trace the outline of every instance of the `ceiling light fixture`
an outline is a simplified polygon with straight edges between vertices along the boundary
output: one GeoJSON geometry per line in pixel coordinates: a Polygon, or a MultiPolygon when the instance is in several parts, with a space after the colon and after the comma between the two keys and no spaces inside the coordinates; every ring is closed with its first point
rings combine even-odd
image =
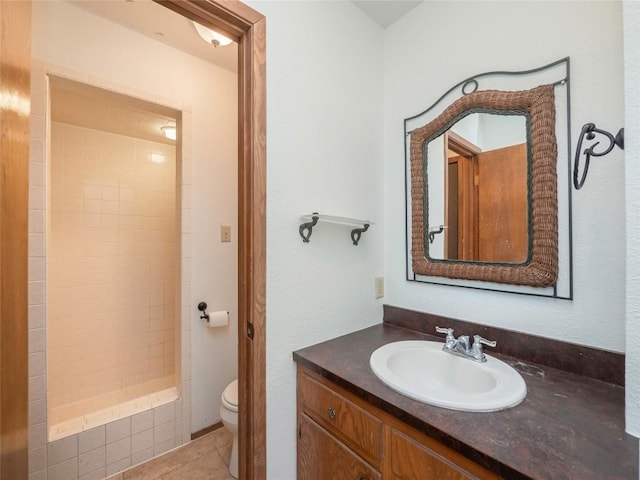
{"type": "Polygon", "coordinates": [[[177,129],[175,125],[174,125],[169,124],[162,127],[161,126],[161,131],[162,131],[166,138],[168,138],[172,140],[176,140],[177,136],[177,129]]]}
{"type": "Polygon", "coordinates": [[[196,30],[200,36],[203,40],[217,48],[219,46],[226,46],[232,43],[232,40],[214,31],[195,22],[193,22],[196,30]]]}
{"type": "Polygon", "coordinates": [[[165,162],[165,157],[163,154],[159,153],[152,152],[150,155],[150,161],[156,164],[161,164],[165,162]]]}

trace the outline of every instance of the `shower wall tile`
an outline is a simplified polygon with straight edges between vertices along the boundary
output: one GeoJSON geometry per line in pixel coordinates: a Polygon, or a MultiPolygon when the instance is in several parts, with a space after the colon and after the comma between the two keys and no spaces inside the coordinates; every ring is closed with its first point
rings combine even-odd
{"type": "Polygon", "coordinates": [[[47,480],[47,473],[46,469],[41,470],[37,471],[32,471],[30,468],[29,479],[30,480],[47,480]]]}
{"type": "Polygon", "coordinates": [[[38,115],[30,115],[30,135],[32,138],[41,139],[45,138],[45,120],[44,116],[38,115]]]}
{"type": "Polygon", "coordinates": [[[173,403],[170,403],[154,408],[154,427],[161,425],[174,420],[175,418],[175,408],[173,403]]]}
{"type": "Polygon", "coordinates": [[[45,171],[44,164],[41,160],[37,162],[35,158],[30,160],[29,169],[29,182],[30,186],[40,186],[44,187],[45,183],[45,171]]]}
{"type": "Polygon", "coordinates": [[[118,462],[124,459],[129,459],[131,455],[131,436],[112,443],[107,443],[106,448],[106,461],[108,465],[118,462]]]}
{"type": "Polygon", "coordinates": [[[106,470],[106,475],[109,476],[127,469],[132,465],[130,457],[127,457],[113,463],[107,465],[106,470]]]}
{"type": "Polygon", "coordinates": [[[110,423],[106,425],[106,440],[107,444],[109,444],[127,437],[131,436],[131,417],[127,417],[120,420],[110,423]]]}
{"type": "Polygon", "coordinates": [[[47,480],[65,480],[76,479],[78,474],[78,463],[76,458],[72,458],[59,463],[54,464],[48,467],[47,472],[47,480]]]}
{"type": "Polygon", "coordinates": [[[46,358],[44,352],[38,352],[29,354],[29,377],[37,376],[45,374],[45,366],[46,358]]]}
{"type": "Polygon", "coordinates": [[[103,425],[83,432],[78,435],[79,446],[79,450],[80,454],[102,447],[106,446],[106,427],[103,425]]]}
{"type": "Polygon", "coordinates": [[[175,428],[175,424],[173,420],[153,428],[153,440],[154,448],[164,444],[169,441],[173,441],[174,434],[175,428]]]}
{"type": "Polygon", "coordinates": [[[88,473],[84,474],[80,474],[79,480],[103,480],[106,476],[106,467],[100,467],[98,469],[88,473]]]}
{"type": "Polygon", "coordinates": [[[119,93],[123,93],[124,88],[122,84],[93,74],[88,74],[88,80],[91,85],[111,91],[119,93]]]}
{"type": "Polygon", "coordinates": [[[89,75],[85,72],[80,71],[67,67],[49,62],[44,62],[46,72],[65,78],[73,80],[84,83],[87,83],[89,75]]]}
{"type": "MultiPolygon", "coordinates": [[[[42,305],[44,308],[44,298],[45,293],[44,288],[44,284],[46,272],[46,265],[44,257],[37,257],[29,260],[28,265],[28,275],[29,281],[34,283],[30,287],[42,288],[42,292],[38,292],[42,296],[43,303],[35,303],[30,305],[42,305]]],[[[29,326],[32,328],[37,328],[32,325],[29,326]]],[[[32,299],[35,301],[35,298],[32,299]]]]}
{"type": "Polygon", "coordinates": [[[44,374],[43,376],[31,377],[29,379],[29,395],[32,400],[38,400],[45,399],[46,395],[46,380],[44,374]]]}
{"type": "Polygon", "coordinates": [[[153,447],[151,447],[136,453],[132,454],[131,459],[131,466],[137,465],[153,458],[154,454],[153,447]]]}
{"type": "Polygon", "coordinates": [[[29,209],[29,232],[34,233],[45,233],[46,225],[45,213],[44,210],[34,209],[29,209]]]}
{"type": "Polygon", "coordinates": [[[191,162],[190,158],[183,158],[182,163],[182,173],[183,171],[182,184],[185,185],[190,185],[192,184],[191,177],[191,162]]]}
{"type": "Polygon", "coordinates": [[[29,235],[28,244],[29,242],[28,249],[29,257],[45,257],[45,235],[40,233],[30,233],[29,235]]]}
{"type": "Polygon", "coordinates": [[[31,185],[29,188],[29,209],[35,209],[44,210],[45,201],[44,194],[44,187],[39,185],[31,185]]]}
{"type": "Polygon", "coordinates": [[[42,400],[30,401],[28,407],[28,424],[29,426],[44,422],[46,419],[46,402],[43,398],[42,400]]]}
{"type": "Polygon", "coordinates": [[[45,328],[38,328],[36,329],[29,329],[28,336],[28,353],[44,352],[45,348],[46,340],[45,328]]]}
{"type": "Polygon", "coordinates": [[[41,447],[29,449],[28,455],[29,469],[30,472],[45,470],[47,465],[46,446],[41,446],[41,447]]]}
{"type": "Polygon", "coordinates": [[[154,432],[152,428],[137,433],[132,436],[132,445],[131,443],[132,456],[141,452],[149,449],[153,447],[154,443],[154,432]]]}
{"type": "Polygon", "coordinates": [[[153,426],[153,410],[149,410],[144,412],[137,414],[132,417],[132,434],[140,433],[142,431],[151,429],[153,426]]]}
{"type": "MultiPolygon", "coordinates": [[[[174,437],[175,445],[178,446],[182,444],[183,427],[183,423],[182,418],[175,420],[174,437]]],[[[182,408],[180,412],[182,415],[182,408]]]]}
{"type": "MultiPolygon", "coordinates": [[[[38,59],[32,58],[31,61],[31,76],[30,89],[32,96],[45,93],[45,65],[43,61],[38,59]]],[[[42,100],[44,104],[44,97],[42,99],[42,100]]]]}
{"type": "MultiPolygon", "coordinates": [[[[47,435],[46,422],[35,424],[30,426],[28,431],[30,448],[38,448],[46,446],[47,440],[47,435]]],[[[46,462],[43,466],[43,469],[46,465],[46,462]]]]}
{"type": "Polygon", "coordinates": [[[106,466],[106,451],[105,447],[101,447],[81,454],[80,453],[78,463],[78,473],[82,479],[82,477],[99,469],[104,470],[106,466]]]}
{"type": "Polygon", "coordinates": [[[44,140],[35,138],[31,135],[29,148],[30,162],[33,163],[37,163],[44,164],[44,140]]]}
{"type": "MultiPolygon", "coordinates": [[[[28,307],[29,323],[29,328],[32,329],[45,328],[46,323],[45,316],[45,305],[31,305],[28,307]]],[[[36,263],[40,261],[45,259],[36,259],[30,262],[30,269],[37,269],[41,268],[36,263]]]]}
{"type": "Polygon", "coordinates": [[[49,443],[47,446],[47,457],[49,465],[60,463],[71,458],[77,457],[78,453],[78,440],[77,436],[72,436],[67,438],[49,443]]]}

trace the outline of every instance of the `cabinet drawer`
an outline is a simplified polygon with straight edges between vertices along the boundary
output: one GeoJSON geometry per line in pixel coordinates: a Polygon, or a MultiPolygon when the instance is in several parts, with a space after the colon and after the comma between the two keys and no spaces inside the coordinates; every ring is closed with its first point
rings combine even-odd
{"type": "Polygon", "coordinates": [[[306,415],[301,415],[299,428],[297,478],[299,480],[381,480],[381,474],[351,451],[348,447],[335,438],[306,415]]]}
{"type": "Polygon", "coordinates": [[[303,411],[317,422],[343,441],[351,448],[372,464],[377,466],[380,462],[382,438],[382,421],[340,394],[331,390],[306,374],[300,373],[298,377],[298,389],[303,411]]]}

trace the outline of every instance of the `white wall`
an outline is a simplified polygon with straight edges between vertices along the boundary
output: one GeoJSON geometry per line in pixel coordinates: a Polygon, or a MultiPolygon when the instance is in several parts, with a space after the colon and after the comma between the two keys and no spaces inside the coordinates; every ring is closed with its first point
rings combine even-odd
{"type": "MultiPolygon", "coordinates": [[[[183,281],[191,284],[188,302],[194,307],[182,314],[190,316],[191,323],[183,333],[182,347],[188,374],[183,375],[183,397],[193,405],[191,428],[195,431],[219,420],[220,395],[225,386],[237,376],[237,171],[237,75],[86,12],[65,2],[33,2],[33,57],[82,74],[79,81],[98,82],[100,87],[118,89],[129,95],[157,98],[157,103],[182,106],[192,111],[185,129],[193,136],[186,139],[185,173],[195,180],[192,185],[183,185],[185,208],[191,208],[191,218],[184,218],[183,229],[192,239],[183,247],[192,257],[191,267],[183,265],[183,281]],[[230,327],[211,330],[204,328],[194,305],[203,300],[208,302],[211,311],[230,310],[230,327]],[[220,243],[220,224],[232,225],[232,243],[220,243]]],[[[188,22],[184,18],[176,15],[176,21],[188,22]]]]}
{"type": "Polygon", "coordinates": [[[640,236],[640,47],[640,3],[635,1],[625,1],[623,5],[624,19],[625,105],[625,135],[626,211],[627,240],[626,279],[626,313],[627,317],[626,330],[626,390],[627,432],[640,437],[640,244],[638,240],[640,236]]]}
{"type": "MultiPolygon", "coordinates": [[[[624,154],[619,150],[592,162],[587,183],[581,191],[573,193],[574,259],[574,301],[566,301],[407,282],[405,278],[404,219],[404,171],[399,166],[403,157],[402,121],[427,107],[452,85],[477,73],[499,70],[525,70],[546,64],[565,56],[571,56],[572,139],[574,143],[582,125],[589,121],[616,132],[624,122],[622,80],[622,28],[621,3],[617,2],[424,2],[385,31],[385,111],[385,270],[387,290],[385,303],[616,351],[623,351],[625,321],[624,154]],[[448,19],[456,18],[456,32],[452,33],[448,19]]],[[[566,165],[566,153],[560,152],[562,165],[566,165]]]]}
{"type": "Polygon", "coordinates": [[[382,272],[383,207],[382,200],[382,30],[350,2],[282,2],[250,1],[249,5],[267,16],[267,380],[267,459],[268,479],[295,479],[296,424],[295,367],[292,351],[381,321],[382,301],[374,299],[374,276],[382,272]],[[315,226],[309,244],[304,244],[298,232],[300,215],[314,212],[368,219],[376,223],[362,237],[358,247],[351,244],[348,227],[325,224],[315,226]]]}

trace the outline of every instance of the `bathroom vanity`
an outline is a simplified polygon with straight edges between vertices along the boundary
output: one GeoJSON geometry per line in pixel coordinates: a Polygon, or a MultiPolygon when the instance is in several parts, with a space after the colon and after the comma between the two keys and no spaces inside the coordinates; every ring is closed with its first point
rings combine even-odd
{"type": "Polygon", "coordinates": [[[455,480],[473,479],[492,480],[500,478],[491,472],[417,430],[400,421],[312,371],[300,366],[298,373],[298,478],[311,480],[351,478],[358,480],[424,478],[455,480]]]}
{"type": "Polygon", "coordinates": [[[385,306],[385,323],[293,352],[298,366],[298,478],[306,480],[344,479],[367,480],[381,479],[452,480],[474,479],[543,480],[617,480],[638,479],[638,440],[624,433],[624,388],[620,385],[623,375],[621,355],[524,335],[527,347],[515,340],[516,333],[385,306]],[[450,410],[415,401],[390,389],[374,375],[369,366],[370,354],[384,344],[405,340],[441,340],[418,330],[432,331],[432,324],[449,321],[461,333],[478,333],[488,338],[498,337],[507,352],[509,338],[515,339],[510,347],[526,356],[517,358],[494,351],[488,353],[508,363],[522,375],[527,385],[527,396],[521,404],[502,411],[483,413],[450,410]]]}

